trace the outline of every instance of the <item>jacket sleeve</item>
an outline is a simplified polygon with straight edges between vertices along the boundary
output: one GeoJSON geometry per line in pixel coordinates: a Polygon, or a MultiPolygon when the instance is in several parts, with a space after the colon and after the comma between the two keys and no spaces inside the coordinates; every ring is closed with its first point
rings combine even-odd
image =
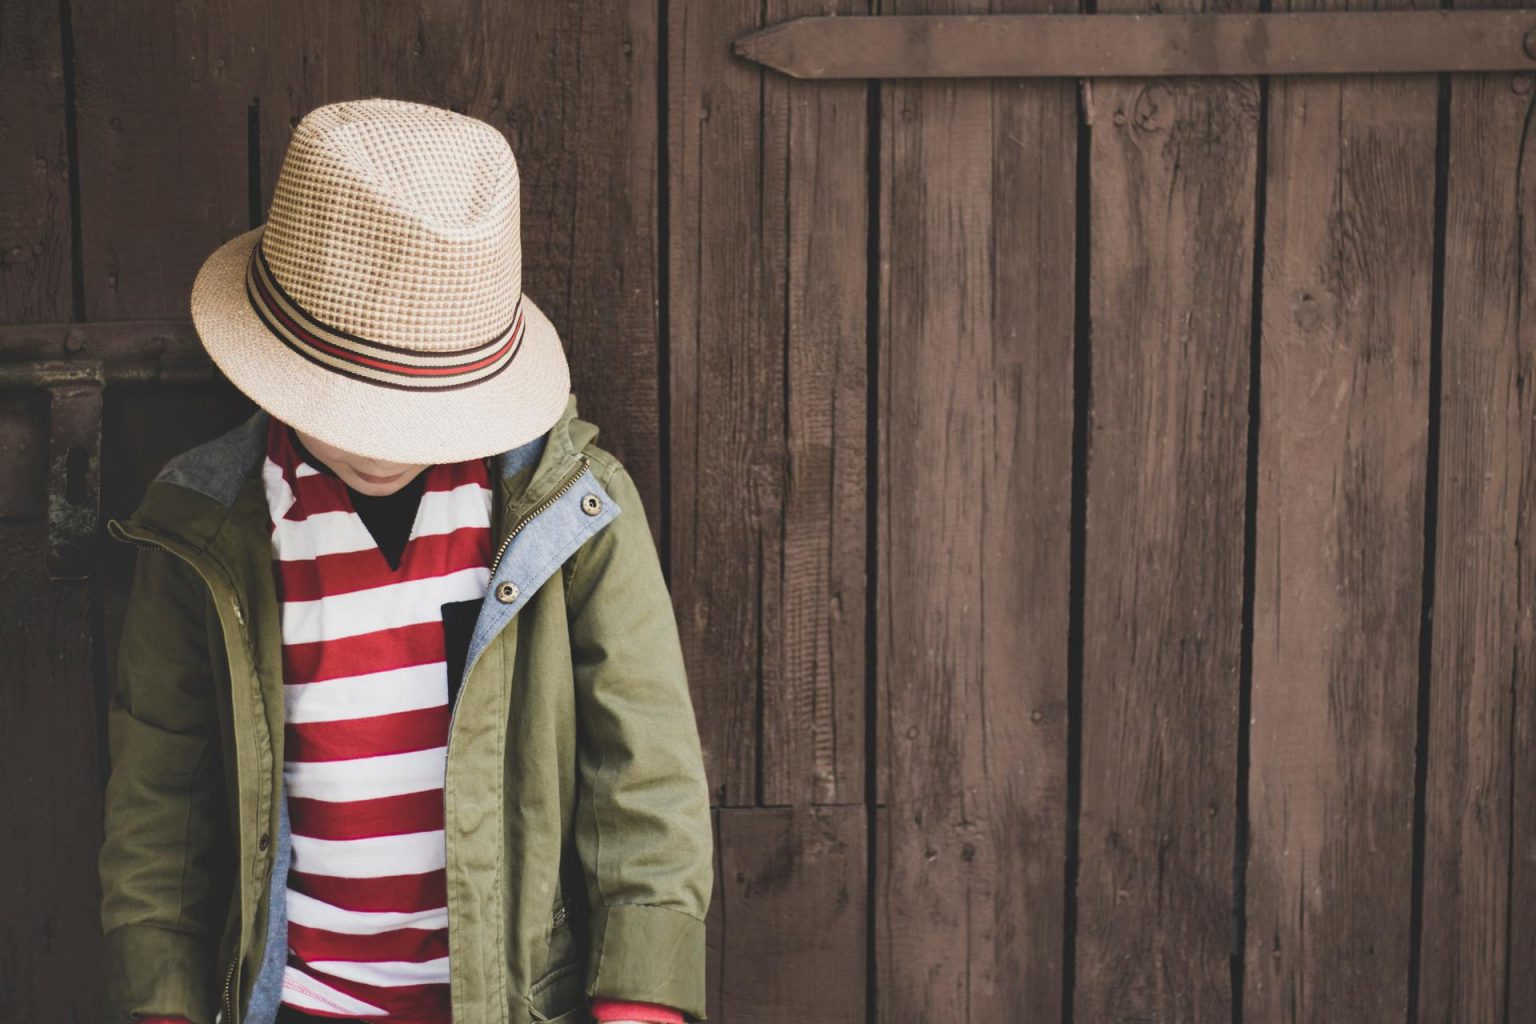
{"type": "Polygon", "coordinates": [[[621,511],[577,553],[568,590],[571,639],[578,717],[578,797],[573,836],[585,874],[592,921],[586,993],[592,997],[675,1006],[690,1022],[705,1019],[705,920],[713,882],[713,845],[708,786],[673,606],[638,490],[627,470],[617,463],[602,482],[621,511]]]}
{"type": "Polygon", "coordinates": [[[99,858],[107,992],[115,1021],[143,1015],[185,1016],[193,1024],[209,1024],[215,1009],[212,961],[219,938],[208,863],[217,806],[221,806],[217,711],[213,697],[205,616],[209,615],[204,582],[178,556],[159,549],[139,548],[125,619],[114,686],[107,715],[111,769],[105,792],[104,841],[99,858]]]}

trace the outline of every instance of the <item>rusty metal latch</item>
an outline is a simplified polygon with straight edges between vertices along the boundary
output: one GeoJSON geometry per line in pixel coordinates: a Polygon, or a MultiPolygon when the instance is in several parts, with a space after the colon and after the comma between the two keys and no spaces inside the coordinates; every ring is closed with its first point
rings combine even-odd
{"type": "Polygon", "coordinates": [[[70,366],[51,383],[47,504],[48,532],[47,572],[52,580],[88,578],[94,565],[99,523],[102,383],[99,364],[70,366]]]}
{"type": "Polygon", "coordinates": [[[779,23],[735,40],[737,55],[799,79],[970,77],[1067,77],[1332,74],[1505,71],[1536,70],[1536,9],[1436,9],[1332,12],[810,16],[779,23]]]}
{"type": "Polygon", "coordinates": [[[44,560],[51,580],[82,580],[90,577],[98,558],[101,487],[101,440],[103,389],[109,384],[150,384],[177,381],[209,381],[216,378],[212,365],[202,354],[189,323],[166,321],[0,326],[0,389],[45,390],[50,396],[47,489],[48,549],[44,560]]]}

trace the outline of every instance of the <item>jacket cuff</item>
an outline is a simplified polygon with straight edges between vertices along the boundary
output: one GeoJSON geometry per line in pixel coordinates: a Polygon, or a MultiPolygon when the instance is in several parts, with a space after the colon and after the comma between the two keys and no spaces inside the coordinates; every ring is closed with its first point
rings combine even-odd
{"type": "Polygon", "coordinates": [[[684,1024],[682,1012],[670,1007],[652,1003],[622,1001],[599,998],[592,1000],[591,1011],[594,1018],[599,1023],[611,1021],[643,1021],[649,1024],[684,1024]]]}
{"type": "Polygon", "coordinates": [[[688,1022],[705,1020],[706,932],[704,921],[666,906],[632,905],[593,906],[591,940],[592,944],[586,989],[592,998],[661,1004],[678,1009],[688,1022]]]}
{"type": "Polygon", "coordinates": [[[209,978],[209,959],[202,938],[148,924],[120,926],[105,935],[106,988],[116,1021],[135,1024],[147,1017],[183,1018],[190,1024],[212,1024],[215,1000],[209,978]]]}

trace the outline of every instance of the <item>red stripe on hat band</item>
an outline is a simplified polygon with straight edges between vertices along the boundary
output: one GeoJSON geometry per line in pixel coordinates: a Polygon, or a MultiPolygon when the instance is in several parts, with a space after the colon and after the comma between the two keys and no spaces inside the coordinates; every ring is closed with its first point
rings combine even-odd
{"type": "Polygon", "coordinates": [[[488,341],[464,349],[449,351],[413,350],[358,337],[324,323],[307,312],[284,291],[279,302],[272,289],[281,290],[266,263],[259,243],[253,247],[246,274],[246,295],[261,320],[278,339],[302,355],[330,369],[339,370],[320,356],[327,356],[347,363],[363,372],[356,375],[370,382],[406,387],[421,387],[413,381],[448,381],[463,377],[465,385],[498,374],[515,356],[525,332],[526,316],[519,295],[511,324],[488,341]],[[370,349],[379,354],[367,354],[325,339],[325,333],[370,349]],[[388,351],[410,356],[412,361],[389,358],[388,351]],[[466,362],[458,361],[473,353],[484,353],[466,362]],[[396,380],[380,380],[375,373],[396,380]],[[503,365],[484,373],[501,361],[503,365]]]}

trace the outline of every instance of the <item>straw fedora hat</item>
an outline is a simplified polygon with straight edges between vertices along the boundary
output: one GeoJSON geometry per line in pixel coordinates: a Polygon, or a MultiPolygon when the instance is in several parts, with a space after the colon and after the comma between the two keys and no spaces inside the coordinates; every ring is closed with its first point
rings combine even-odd
{"type": "Polygon", "coordinates": [[[334,446],[365,457],[412,464],[463,461],[513,448],[547,431],[564,411],[571,381],[563,346],[554,326],[521,289],[520,189],[517,165],[504,135],[486,122],[437,107],[387,98],[367,98],[316,107],[298,122],[281,165],[267,222],[227,241],[208,257],[195,278],[190,301],[193,324],[210,357],[235,386],[272,415],[334,446]]]}

